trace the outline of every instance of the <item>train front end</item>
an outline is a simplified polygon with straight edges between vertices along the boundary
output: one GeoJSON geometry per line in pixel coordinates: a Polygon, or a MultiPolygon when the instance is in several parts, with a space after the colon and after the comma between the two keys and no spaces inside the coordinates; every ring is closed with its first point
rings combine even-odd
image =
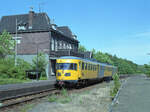
{"type": "Polygon", "coordinates": [[[72,59],[57,59],[56,64],[56,76],[57,86],[70,86],[75,85],[78,81],[78,77],[79,73],[78,68],[78,60],[72,59]]]}

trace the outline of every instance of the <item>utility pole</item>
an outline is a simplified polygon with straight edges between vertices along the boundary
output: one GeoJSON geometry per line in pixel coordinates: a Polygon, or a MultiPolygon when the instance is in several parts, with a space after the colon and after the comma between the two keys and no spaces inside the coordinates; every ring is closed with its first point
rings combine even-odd
{"type": "Polygon", "coordinates": [[[15,44],[15,67],[17,64],[17,37],[18,35],[17,32],[18,34],[17,29],[17,22],[18,24],[17,19],[16,17],[16,31],[15,44]]]}
{"type": "Polygon", "coordinates": [[[36,72],[37,70],[36,78],[38,81],[38,72],[39,74],[38,65],[38,43],[36,44],[37,48],[37,61],[36,72]]]}

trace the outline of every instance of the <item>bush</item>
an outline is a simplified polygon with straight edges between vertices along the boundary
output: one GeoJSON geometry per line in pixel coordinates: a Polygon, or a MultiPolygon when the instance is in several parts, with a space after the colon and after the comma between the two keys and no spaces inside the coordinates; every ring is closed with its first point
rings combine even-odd
{"type": "Polygon", "coordinates": [[[0,85],[11,84],[22,83],[32,81],[30,80],[24,80],[20,79],[8,78],[0,78],[0,85]]]}
{"type": "Polygon", "coordinates": [[[114,86],[112,90],[110,92],[111,95],[113,99],[117,93],[119,89],[121,84],[120,85],[120,80],[118,75],[116,73],[114,76],[113,74],[113,78],[112,76],[114,82],[114,86]]]}
{"type": "Polygon", "coordinates": [[[145,70],[144,73],[148,76],[146,77],[150,77],[150,65],[146,64],[144,64],[144,68],[145,70]]]}
{"type": "MultiPolygon", "coordinates": [[[[45,73],[46,67],[48,63],[46,59],[44,54],[43,53],[39,53],[38,56],[38,70],[42,72],[42,76],[46,76],[46,71],[45,73]]],[[[33,65],[32,63],[32,69],[35,70],[37,69],[37,55],[32,61],[33,65]]]]}
{"type": "Polygon", "coordinates": [[[3,78],[11,78],[22,79],[26,79],[26,73],[25,71],[31,68],[31,65],[23,60],[21,59],[17,59],[17,65],[15,66],[14,58],[9,58],[11,57],[7,58],[0,59],[0,77],[3,78]]]}

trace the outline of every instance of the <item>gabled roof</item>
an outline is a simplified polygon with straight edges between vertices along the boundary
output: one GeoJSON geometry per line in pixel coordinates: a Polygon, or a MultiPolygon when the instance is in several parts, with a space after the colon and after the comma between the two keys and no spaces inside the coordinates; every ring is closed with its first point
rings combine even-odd
{"type": "Polygon", "coordinates": [[[66,36],[71,37],[73,36],[72,32],[69,28],[68,26],[59,26],[61,27],[57,27],[59,31],[60,31],[66,35],[66,36]]]}
{"type": "Polygon", "coordinates": [[[25,32],[26,32],[34,30],[34,31],[36,30],[40,31],[38,30],[46,30],[50,29],[50,22],[49,18],[46,13],[34,13],[33,19],[32,22],[32,29],[29,29],[29,14],[15,15],[8,16],[4,16],[1,18],[0,25],[0,32],[3,32],[5,30],[11,33],[15,33],[16,31],[16,18],[17,20],[18,25],[24,25],[26,28],[26,30],[24,31],[23,30],[19,32],[25,32]]]}
{"type": "Polygon", "coordinates": [[[10,33],[16,33],[16,21],[17,19],[17,23],[18,33],[30,32],[43,31],[53,31],[59,33],[64,36],[71,39],[76,41],[77,43],[78,41],[72,33],[68,26],[65,26],[57,27],[57,24],[56,27],[58,28],[54,29],[52,28],[53,24],[50,23],[50,20],[47,14],[45,13],[35,13],[32,11],[31,10],[28,14],[12,15],[7,16],[3,16],[0,21],[0,34],[5,30],[10,33]],[[30,28],[30,24],[32,24],[32,28],[30,28]],[[19,27],[24,29],[19,30],[19,27]],[[32,13],[32,18],[31,16],[32,13]]]}

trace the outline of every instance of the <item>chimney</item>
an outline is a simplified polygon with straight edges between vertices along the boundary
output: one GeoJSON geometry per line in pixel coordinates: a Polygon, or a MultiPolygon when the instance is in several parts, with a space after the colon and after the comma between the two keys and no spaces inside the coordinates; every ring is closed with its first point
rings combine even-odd
{"type": "Polygon", "coordinates": [[[29,16],[29,29],[32,29],[33,21],[34,14],[33,7],[30,7],[29,16]]]}

